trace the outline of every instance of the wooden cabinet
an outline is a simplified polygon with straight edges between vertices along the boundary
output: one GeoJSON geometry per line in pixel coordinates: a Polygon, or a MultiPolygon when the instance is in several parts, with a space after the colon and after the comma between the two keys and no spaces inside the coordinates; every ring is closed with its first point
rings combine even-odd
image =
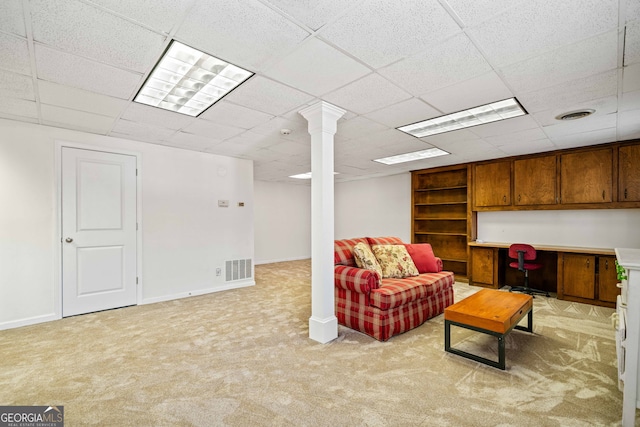
{"type": "Polygon", "coordinates": [[[502,161],[490,163],[474,165],[474,207],[480,207],[507,206],[511,205],[511,161],[502,161]]]}
{"type": "Polygon", "coordinates": [[[495,288],[498,288],[498,273],[499,269],[498,262],[498,248],[492,248],[472,247],[470,252],[471,258],[471,273],[469,282],[471,285],[495,288]]]}
{"type": "Polygon", "coordinates": [[[617,277],[615,267],[615,257],[606,255],[580,254],[565,253],[558,256],[558,297],[562,299],[611,307],[615,306],[616,298],[620,291],[617,287],[617,277]]]}
{"type": "Polygon", "coordinates": [[[468,238],[472,233],[470,220],[471,212],[468,208],[468,169],[466,165],[412,172],[412,243],[430,243],[436,256],[442,259],[445,270],[452,271],[459,277],[468,277],[468,250],[467,246],[468,238]]]}
{"type": "Polygon", "coordinates": [[[613,148],[601,149],[564,154],[560,155],[561,167],[561,203],[566,204],[608,203],[613,201],[613,148]]]}
{"type": "Polygon", "coordinates": [[[514,168],[513,172],[514,182],[514,204],[518,206],[537,205],[551,205],[557,203],[556,188],[557,177],[556,162],[556,155],[539,157],[514,160],[514,168]]]}
{"type": "Polygon", "coordinates": [[[619,147],[619,171],[618,200],[621,202],[627,202],[640,201],[640,173],[637,172],[640,170],[640,144],[624,146],[619,147]]]}

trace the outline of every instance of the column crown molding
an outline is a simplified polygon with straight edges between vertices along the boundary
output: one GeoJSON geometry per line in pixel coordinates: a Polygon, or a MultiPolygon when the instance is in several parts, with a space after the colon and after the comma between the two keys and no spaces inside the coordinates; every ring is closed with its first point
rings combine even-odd
{"type": "Polygon", "coordinates": [[[330,130],[335,134],[337,120],[345,114],[346,110],[340,108],[324,101],[320,101],[316,103],[299,111],[299,112],[308,122],[309,132],[311,133],[318,127],[324,131],[330,130]]]}

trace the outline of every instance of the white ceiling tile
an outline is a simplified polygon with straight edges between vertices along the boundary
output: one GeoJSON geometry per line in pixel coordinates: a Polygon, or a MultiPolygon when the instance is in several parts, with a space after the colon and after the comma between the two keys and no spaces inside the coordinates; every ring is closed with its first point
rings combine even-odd
{"type": "Polygon", "coordinates": [[[111,134],[125,135],[131,138],[146,141],[150,141],[158,143],[161,141],[168,141],[175,132],[176,131],[165,128],[159,128],[155,126],[153,126],[121,119],[116,122],[111,134]]]}
{"type": "Polygon", "coordinates": [[[495,72],[491,72],[479,76],[423,95],[420,97],[431,105],[447,114],[482,105],[513,97],[512,93],[495,72]]]}
{"type": "Polygon", "coordinates": [[[310,145],[306,144],[303,144],[291,141],[283,141],[273,145],[268,148],[277,153],[288,155],[293,155],[305,153],[310,153],[310,145]]]}
{"type": "Polygon", "coordinates": [[[575,111],[589,109],[596,110],[592,115],[597,116],[606,115],[617,112],[618,108],[618,97],[614,95],[604,98],[574,104],[560,108],[533,113],[533,116],[538,123],[542,126],[548,126],[560,123],[556,117],[562,114],[575,111]]]}
{"type": "Polygon", "coordinates": [[[33,29],[34,40],[72,53],[108,64],[142,73],[147,71],[155,63],[162,52],[166,37],[97,8],[74,0],[59,2],[53,2],[46,0],[32,0],[30,4],[33,29]]]}
{"type": "Polygon", "coordinates": [[[357,57],[374,68],[379,68],[404,57],[420,52],[460,31],[459,26],[435,0],[404,0],[400,8],[396,3],[383,0],[372,0],[363,3],[337,21],[321,29],[320,36],[357,57]]]}
{"type": "Polygon", "coordinates": [[[345,140],[358,138],[382,131],[387,130],[387,126],[380,124],[362,116],[358,116],[352,119],[338,122],[337,128],[336,137],[345,140]]]}
{"type": "Polygon", "coordinates": [[[23,4],[23,0],[4,0],[0,2],[0,30],[26,37],[26,33],[24,17],[23,4]]]}
{"type": "Polygon", "coordinates": [[[269,114],[278,115],[288,112],[312,100],[312,96],[269,79],[258,76],[254,76],[247,81],[232,92],[225,98],[229,101],[256,110],[269,114]]]}
{"type": "Polygon", "coordinates": [[[46,124],[63,125],[65,127],[70,127],[98,133],[105,134],[110,130],[114,123],[115,118],[85,112],[46,104],[41,104],[41,112],[43,123],[46,124]]]}
{"type": "Polygon", "coordinates": [[[171,136],[168,141],[169,142],[178,146],[188,147],[198,149],[211,149],[223,141],[212,138],[208,138],[184,132],[177,132],[171,136]]]}
{"type": "Polygon", "coordinates": [[[218,2],[200,1],[194,5],[176,33],[177,38],[192,46],[212,55],[257,72],[268,62],[290,51],[310,34],[266,6],[256,1],[239,0],[218,2]]]}
{"type": "Polygon", "coordinates": [[[265,123],[275,116],[224,101],[222,101],[215,104],[199,116],[199,119],[204,119],[216,123],[245,129],[249,129],[259,125],[265,123]]]}
{"type": "Polygon", "coordinates": [[[32,78],[23,75],[1,70],[0,71],[0,96],[6,96],[14,98],[21,98],[35,101],[35,93],[32,78]]]}
{"type": "Polygon", "coordinates": [[[521,7],[528,0],[445,0],[456,14],[462,21],[466,27],[476,25],[489,19],[496,15],[504,12],[511,8],[521,7]]]}
{"type": "Polygon", "coordinates": [[[0,114],[20,117],[37,118],[38,116],[38,112],[36,102],[28,100],[15,98],[0,97],[0,114]]]}
{"type": "Polygon", "coordinates": [[[552,142],[559,148],[562,149],[580,147],[611,142],[616,140],[616,127],[604,129],[589,131],[551,138],[552,142]]]}
{"type": "Polygon", "coordinates": [[[617,68],[617,51],[618,39],[617,30],[608,32],[540,55],[502,68],[501,71],[507,83],[517,92],[528,92],[601,73],[610,70],[617,68]]]}
{"type": "MultiPolygon", "coordinates": [[[[630,92],[626,92],[622,94],[622,100],[620,104],[620,111],[627,111],[640,109],[640,90],[630,92]]],[[[638,117],[638,121],[640,121],[640,117],[638,117]]]]}
{"type": "Polygon", "coordinates": [[[153,125],[158,127],[162,127],[176,130],[184,128],[195,122],[197,119],[193,117],[186,115],[173,112],[159,108],[133,102],[132,102],[123,114],[122,118],[131,121],[153,125]]]}
{"type": "Polygon", "coordinates": [[[36,44],[35,51],[38,78],[51,81],[70,86],[119,98],[128,99],[133,96],[134,91],[141,80],[141,75],[123,70],[69,54],[54,50],[44,46],[36,44]]]}
{"type": "Polygon", "coordinates": [[[541,139],[499,146],[498,148],[507,155],[512,156],[530,154],[554,150],[556,147],[549,139],[545,138],[541,139]]]}
{"type": "Polygon", "coordinates": [[[275,64],[265,70],[264,74],[277,80],[283,81],[303,91],[319,96],[336,89],[370,73],[370,69],[325,43],[315,38],[310,38],[304,44],[275,64]]]}
{"type": "Polygon", "coordinates": [[[491,71],[491,67],[465,34],[459,34],[442,43],[429,49],[423,53],[410,57],[379,70],[378,72],[411,93],[416,96],[484,74],[491,71]]]}
{"type": "Polygon", "coordinates": [[[466,159],[471,158],[482,153],[489,154],[493,153],[499,156],[502,154],[498,149],[481,139],[476,139],[476,140],[452,142],[442,146],[440,148],[452,154],[461,156],[466,159]]]}
{"type": "Polygon", "coordinates": [[[636,64],[630,65],[623,68],[623,91],[628,92],[638,90],[640,90],[640,63],[636,64]]]}
{"type": "Polygon", "coordinates": [[[575,104],[612,96],[617,94],[618,78],[618,74],[616,70],[612,70],[600,74],[579,79],[569,82],[531,92],[517,94],[519,100],[527,111],[531,113],[553,109],[565,108],[575,104]]]}
{"type": "Polygon", "coordinates": [[[501,135],[482,138],[488,143],[502,149],[503,146],[538,140],[547,138],[547,136],[541,128],[534,128],[512,133],[506,133],[501,135]]]}
{"type": "Polygon", "coordinates": [[[245,130],[240,128],[218,124],[205,120],[196,120],[183,129],[185,132],[209,138],[219,139],[222,140],[236,136],[244,132],[245,130]]]}
{"type": "Polygon", "coordinates": [[[125,100],[91,92],[43,80],[38,80],[38,88],[41,102],[51,105],[55,105],[71,109],[84,111],[105,116],[116,117],[120,114],[127,104],[125,100]]]}
{"type": "Polygon", "coordinates": [[[640,20],[640,3],[636,0],[622,0],[625,1],[625,6],[626,22],[630,22],[634,20],[640,20]]]}
{"type": "Polygon", "coordinates": [[[543,127],[546,134],[555,142],[555,139],[574,134],[588,132],[605,129],[615,128],[617,120],[616,114],[608,114],[610,115],[598,116],[590,116],[575,120],[559,121],[558,124],[543,127]]]}
{"type": "Polygon", "coordinates": [[[470,141],[480,139],[480,137],[466,129],[454,131],[439,134],[431,136],[420,138],[422,140],[429,143],[439,146],[442,144],[447,144],[457,142],[466,141],[470,141]]]}
{"type": "MultiPolygon", "coordinates": [[[[267,1],[282,11],[300,21],[314,31],[319,29],[326,24],[334,20],[339,16],[345,13],[345,9],[349,7],[343,0],[324,0],[320,2],[316,0],[269,0],[267,1]]],[[[357,5],[356,1],[353,6],[357,5]]]]}
{"type": "Polygon", "coordinates": [[[89,0],[93,3],[99,5],[150,27],[157,31],[169,33],[179,20],[192,4],[194,0],[138,0],[134,1],[128,0],[89,0]]]}
{"type": "Polygon", "coordinates": [[[546,0],[532,0],[521,3],[519,7],[513,8],[467,31],[479,44],[493,65],[505,65],[517,62],[600,33],[617,28],[618,19],[618,0],[567,0],[551,4],[546,0]]]}
{"type": "Polygon", "coordinates": [[[640,62],[640,20],[626,26],[625,38],[624,61],[624,66],[640,62]]]}
{"type": "Polygon", "coordinates": [[[621,112],[618,119],[617,132],[618,140],[636,139],[640,139],[640,120],[638,119],[640,116],[640,109],[637,110],[621,112]]]}
{"type": "Polygon", "coordinates": [[[0,33],[0,68],[10,71],[20,73],[26,75],[31,75],[31,67],[28,47],[26,39],[0,33]]]}
{"type": "Polygon", "coordinates": [[[366,117],[390,127],[397,127],[413,123],[442,115],[442,113],[419,99],[413,98],[390,106],[365,115],[366,117]]]}
{"type": "Polygon", "coordinates": [[[363,78],[323,97],[327,101],[340,107],[354,112],[358,114],[365,114],[397,103],[404,100],[411,98],[411,95],[377,74],[371,74],[363,78]]]}
{"type": "Polygon", "coordinates": [[[506,134],[539,127],[539,126],[530,115],[526,115],[496,122],[475,126],[467,129],[472,133],[482,138],[506,134]]]}

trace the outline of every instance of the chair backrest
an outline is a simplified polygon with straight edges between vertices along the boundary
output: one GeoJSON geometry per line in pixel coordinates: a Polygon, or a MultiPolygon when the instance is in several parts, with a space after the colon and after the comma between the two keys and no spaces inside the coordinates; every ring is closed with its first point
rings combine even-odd
{"type": "Polygon", "coordinates": [[[509,257],[513,259],[518,259],[518,251],[524,251],[524,260],[529,261],[536,259],[536,251],[534,247],[530,245],[526,244],[512,244],[509,248],[509,257]]]}

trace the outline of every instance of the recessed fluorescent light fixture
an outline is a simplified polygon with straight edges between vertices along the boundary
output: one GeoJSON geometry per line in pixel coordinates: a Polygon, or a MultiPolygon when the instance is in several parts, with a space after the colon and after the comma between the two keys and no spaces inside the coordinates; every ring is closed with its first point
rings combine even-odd
{"type": "Polygon", "coordinates": [[[396,128],[399,130],[419,138],[423,137],[470,127],[520,116],[528,114],[515,98],[511,98],[503,100],[431,119],[408,125],[396,128]]]}
{"type": "Polygon", "coordinates": [[[378,159],[374,159],[375,162],[384,163],[382,164],[390,165],[424,159],[429,158],[441,156],[451,154],[447,152],[438,148],[431,148],[429,149],[407,153],[378,159]]]}
{"type": "Polygon", "coordinates": [[[133,101],[140,103],[192,116],[197,116],[253,75],[253,73],[173,40],[167,50],[145,82],[133,101]]]}
{"type": "MultiPolygon", "coordinates": [[[[289,178],[302,179],[311,179],[312,177],[312,173],[310,172],[306,172],[308,173],[305,173],[289,176],[289,178]]],[[[337,172],[332,173],[335,175],[340,174],[337,172]]]]}

